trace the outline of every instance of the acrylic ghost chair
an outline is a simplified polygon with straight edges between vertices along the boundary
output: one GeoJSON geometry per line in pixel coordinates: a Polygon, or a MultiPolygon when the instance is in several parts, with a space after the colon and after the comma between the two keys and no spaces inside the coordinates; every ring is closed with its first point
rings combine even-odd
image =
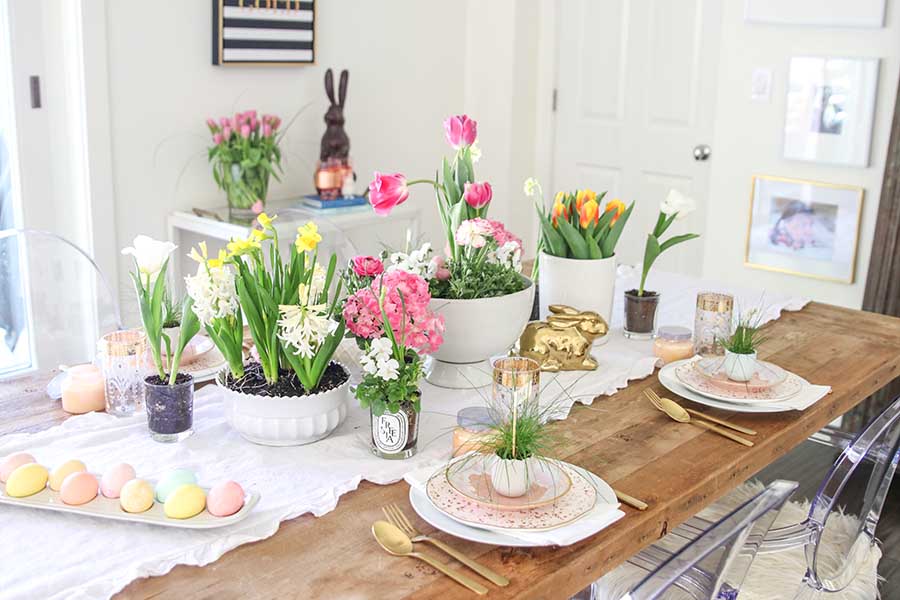
{"type": "Polygon", "coordinates": [[[758,551],[759,541],[771,527],[780,511],[797,487],[797,482],[779,480],[774,482],[711,525],[694,539],[675,547],[660,560],[660,553],[651,548],[643,550],[628,561],[639,569],[631,569],[629,578],[620,580],[613,585],[603,578],[577,595],[572,600],[650,600],[673,597],[700,600],[722,599],[733,600],[737,598],[744,578],[758,551]]]}

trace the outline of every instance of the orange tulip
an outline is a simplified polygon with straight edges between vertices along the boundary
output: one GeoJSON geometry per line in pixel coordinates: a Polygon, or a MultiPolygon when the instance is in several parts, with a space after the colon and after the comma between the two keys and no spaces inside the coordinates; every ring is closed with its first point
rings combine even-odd
{"type": "Polygon", "coordinates": [[[578,190],[576,194],[576,210],[580,213],[585,201],[590,200],[595,200],[597,195],[593,190],[587,189],[582,190],[578,190]]]}
{"type": "Polygon", "coordinates": [[[599,219],[599,204],[593,197],[584,201],[579,211],[579,219],[581,227],[585,228],[592,224],[596,224],[599,219]]]}
{"type": "Polygon", "coordinates": [[[551,213],[551,217],[554,227],[558,226],[558,219],[561,215],[565,219],[569,219],[569,213],[566,204],[561,201],[561,191],[556,197],[551,213]]]}
{"type": "Polygon", "coordinates": [[[610,227],[614,226],[613,225],[624,212],[626,208],[625,203],[618,199],[613,199],[606,203],[605,207],[604,212],[615,211],[615,215],[613,217],[610,222],[610,227]]]}

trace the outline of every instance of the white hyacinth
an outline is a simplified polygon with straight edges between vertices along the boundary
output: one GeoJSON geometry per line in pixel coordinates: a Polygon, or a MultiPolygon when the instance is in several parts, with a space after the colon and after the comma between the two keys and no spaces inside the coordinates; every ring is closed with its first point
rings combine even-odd
{"type": "Polygon", "coordinates": [[[336,320],[327,317],[327,308],[325,304],[312,304],[310,305],[280,305],[279,308],[281,317],[278,322],[279,332],[278,338],[295,349],[294,354],[304,358],[313,358],[317,350],[327,337],[335,332],[339,324],[336,320]]]}
{"type": "Polygon", "coordinates": [[[233,271],[229,266],[209,267],[205,264],[199,264],[196,275],[186,277],[185,281],[187,294],[193,299],[193,310],[203,326],[207,326],[214,320],[235,315],[239,309],[239,305],[235,285],[235,276],[233,271]]]}
{"type": "Polygon", "coordinates": [[[381,337],[371,341],[369,351],[362,356],[360,360],[361,365],[364,371],[386,381],[396,380],[399,375],[399,364],[397,360],[393,358],[393,347],[391,341],[385,337],[381,337]]]}

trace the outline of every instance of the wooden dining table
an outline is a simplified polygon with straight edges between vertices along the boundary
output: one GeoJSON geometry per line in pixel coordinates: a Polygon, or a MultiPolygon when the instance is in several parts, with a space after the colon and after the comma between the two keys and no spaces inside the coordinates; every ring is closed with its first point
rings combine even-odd
{"type": "MultiPolygon", "coordinates": [[[[832,392],[806,410],[771,414],[730,413],[683,402],[687,405],[759,431],[753,447],[745,447],[697,427],[671,421],[644,398],[643,391],[649,388],[673,398],[652,375],[611,396],[598,397],[591,406],[575,405],[567,419],[553,424],[561,441],[557,457],[593,471],[615,487],[650,504],[645,512],[623,507],[626,516],[590,538],[568,547],[514,548],[487,545],[460,540],[437,530],[415,517],[417,528],[450,544],[510,578],[511,584],[503,589],[489,584],[488,598],[568,598],[761,470],[898,376],[900,372],[900,319],[812,302],[799,312],[786,312],[765,328],[767,340],[760,355],[814,383],[831,385],[832,392]]],[[[448,599],[474,597],[472,593],[418,560],[387,555],[376,543],[371,532],[372,522],[383,518],[381,507],[394,502],[413,517],[405,481],[384,486],[362,482],[356,490],[341,496],[334,511],[318,518],[308,514],[283,523],[272,538],[238,547],[204,567],[176,566],[168,574],[132,581],[117,598],[205,598],[448,599]]],[[[45,395],[40,377],[0,386],[0,435],[21,431],[37,431],[63,421],[67,415],[45,395]]],[[[424,548],[456,568],[465,569],[431,547],[424,548]]]]}

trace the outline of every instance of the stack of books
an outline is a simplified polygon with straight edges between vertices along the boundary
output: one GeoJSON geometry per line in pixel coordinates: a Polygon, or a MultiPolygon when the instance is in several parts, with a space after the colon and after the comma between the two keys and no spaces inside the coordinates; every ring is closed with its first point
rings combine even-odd
{"type": "Polygon", "coordinates": [[[335,209],[356,207],[369,205],[366,197],[360,195],[356,195],[351,197],[341,197],[334,199],[324,199],[314,193],[310,195],[306,195],[299,201],[303,206],[321,210],[331,210],[335,209]]]}

